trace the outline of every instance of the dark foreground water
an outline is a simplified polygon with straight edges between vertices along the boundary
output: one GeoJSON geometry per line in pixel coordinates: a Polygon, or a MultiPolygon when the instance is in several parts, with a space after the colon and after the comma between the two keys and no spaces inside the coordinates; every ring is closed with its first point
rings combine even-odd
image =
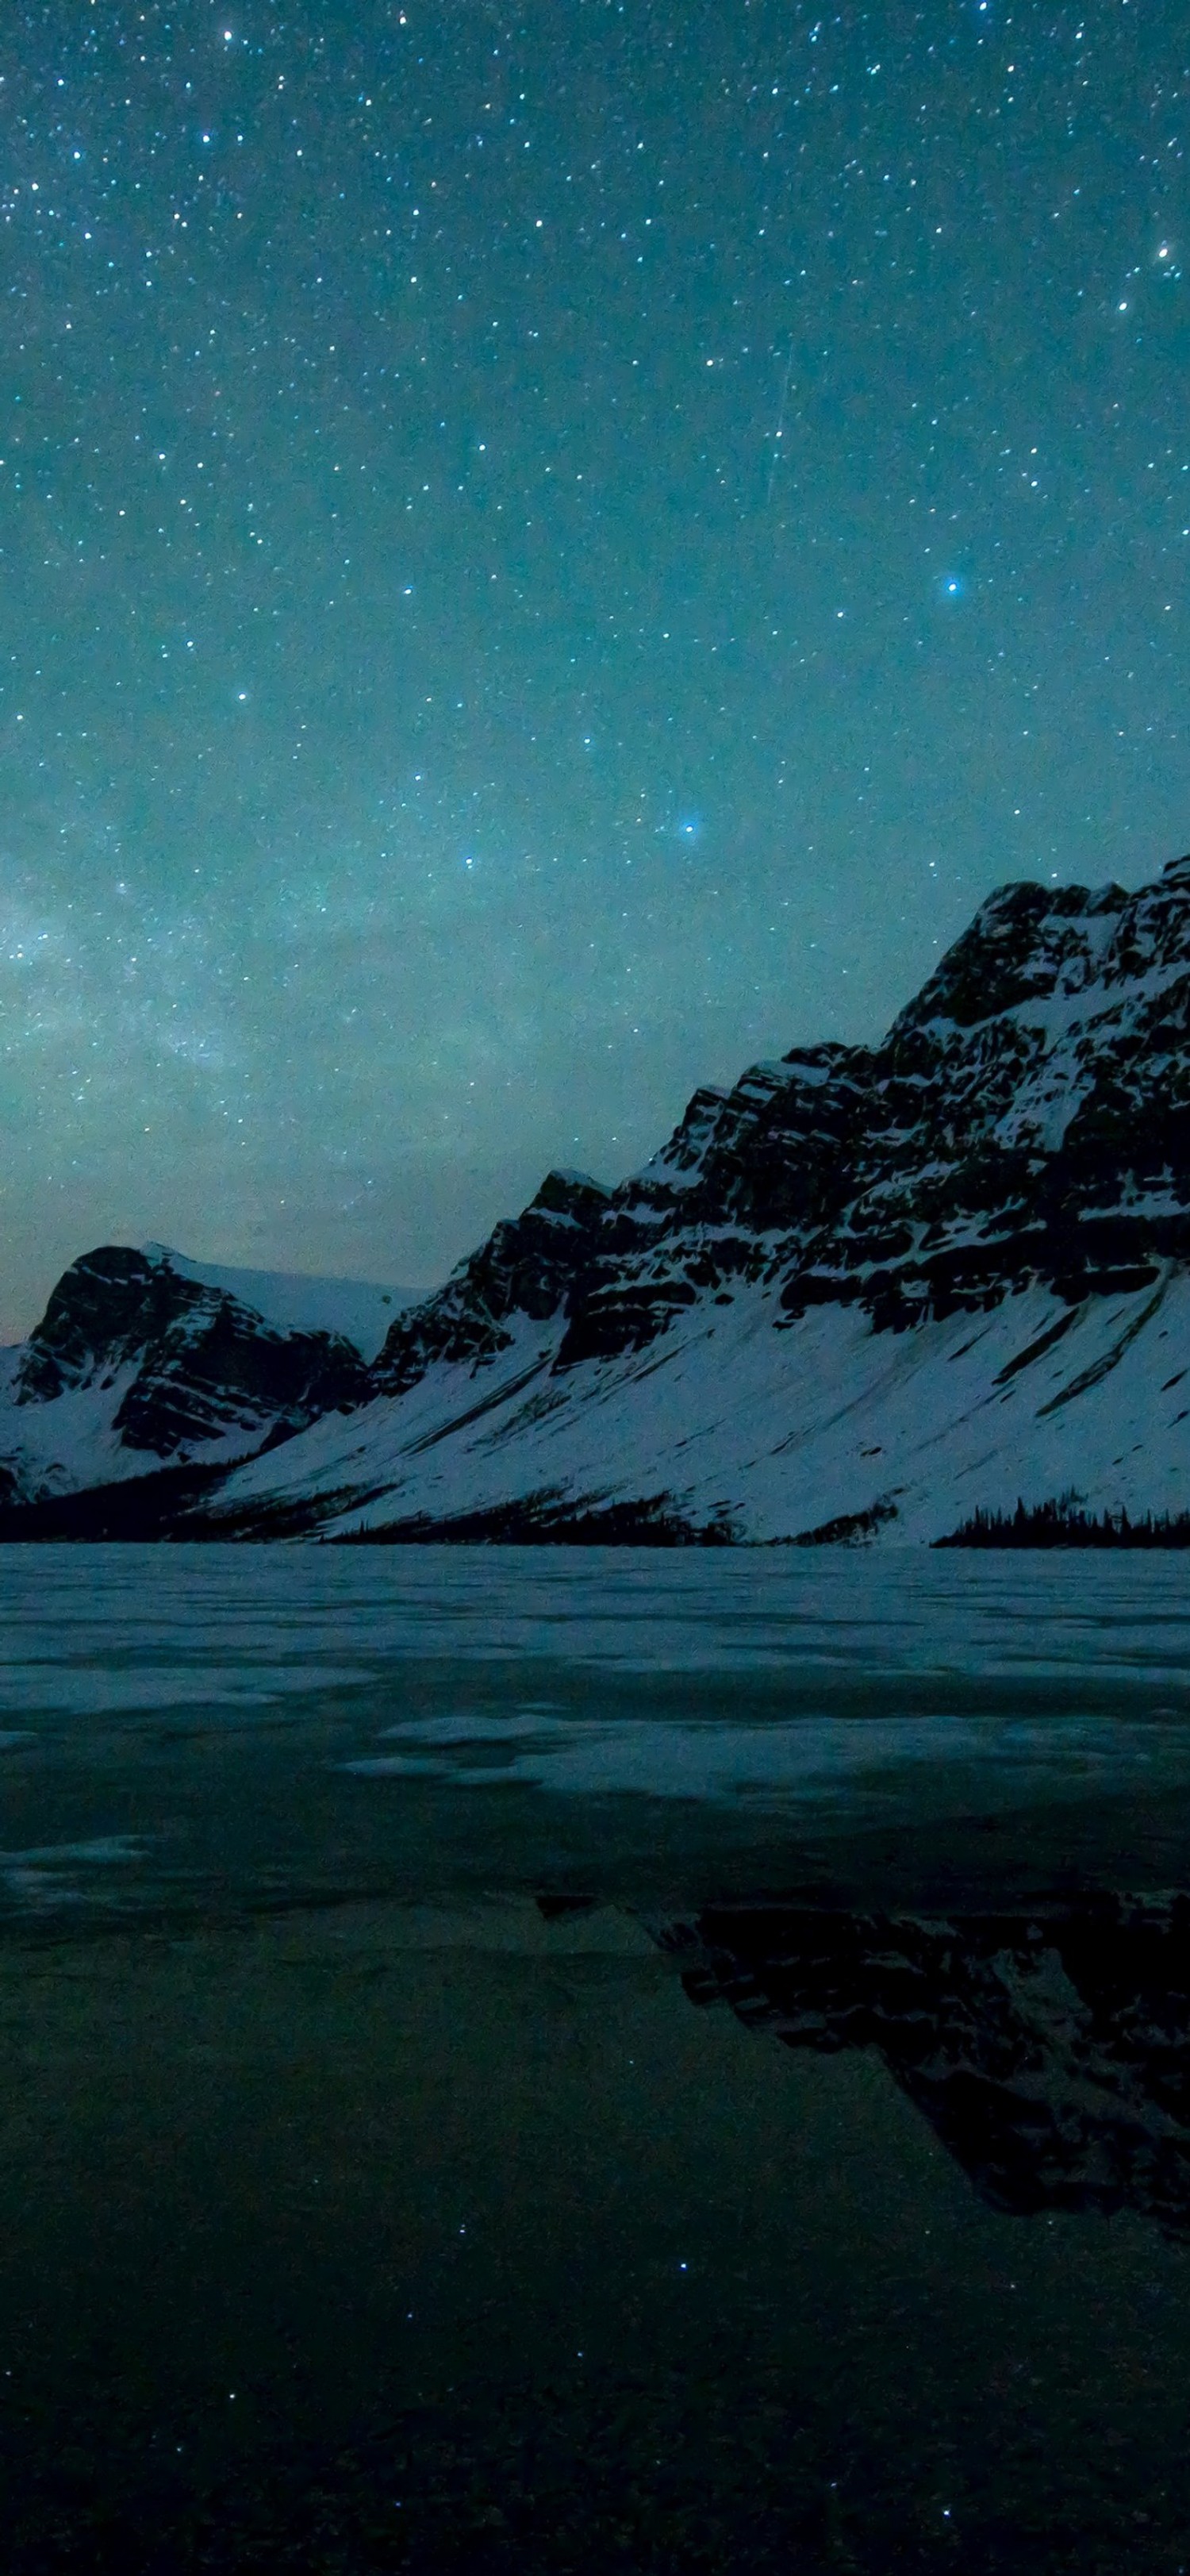
{"type": "Polygon", "coordinates": [[[1190,2570],[1190,1574],[1185,1560],[530,1551],[29,1548],[0,1551],[0,2515],[4,2571],[416,2571],[719,2574],[1190,2570]]]}

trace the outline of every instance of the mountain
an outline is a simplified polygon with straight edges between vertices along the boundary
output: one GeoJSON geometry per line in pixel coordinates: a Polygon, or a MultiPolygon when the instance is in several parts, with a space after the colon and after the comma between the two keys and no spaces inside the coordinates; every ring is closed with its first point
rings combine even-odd
{"type": "Polygon", "coordinates": [[[321,1529],[339,1535],[756,1539],[939,1538],[973,1513],[1072,1494],[1093,1511],[1180,1511],[1187,1494],[1190,1332],[1190,859],[1138,892],[1012,885],[994,894],[878,1048],[808,1047],[748,1071],[732,1091],[699,1090],[667,1145],[643,1171],[615,1189],[560,1171],[432,1296],[397,1319],[372,1372],[372,1401],[345,1419],[315,1424],[278,1457],[233,1477],[219,1503],[245,1531],[321,1529]]]}
{"type": "Polygon", "coordinates": [[[313,1376],[277,1406],[276,1425],[292,1436],[229,1475],[183,1528],[243,1536],[586,1538],[819,1543],[852,1539],[938,1540],[972,1517],[1061,1502],[1095,1515],[1182,1513],[1190,1499],[1190,858],[1138,891],[1013,884],[994,893],[878,1047],[810,1046],[749,1070],[732,1090],[699,1089],[667,1144],[645,1169],[612,1189],[576,1172],[551,1172],[521,1216],[503,1222],[436,1293],[398,1314],[371,1368],[323,1390],[313,1376]]]}
{"type": "Polygon", "coordinates": [[[0,1492],[9,1504],[36,1501],[189,1466],[223,1468],[367,1393],[367,1369],[402,1294],[359,1283],[203,1267],[158,1244],[140,1250],[103,1247],[73,1263],[53,1290],[45,1315],[25,1344],[0,1355],[0,1492]]]}
{"type": "Polygon", "coordinates": [[[376,1357],[398,1312],[415,1301],[411,1291],[388,1285],[351,1279],[195,1263],[165,1245],[150,1244],[145,1251],[165,1261],[178,1276],[227,1293],[234,1301],[251,1309],[280,1332],[321,1332],[334,1334],[350,1342],[368,1364],[376,1357]]]}

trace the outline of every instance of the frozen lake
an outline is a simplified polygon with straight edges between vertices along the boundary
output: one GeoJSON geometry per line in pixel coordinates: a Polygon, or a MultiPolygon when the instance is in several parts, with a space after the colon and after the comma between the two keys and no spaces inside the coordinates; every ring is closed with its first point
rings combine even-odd
{"type": "Polygon", "coordinates": [[[0,2111],[0,2434],[17,2576],[53,2569],[648,2570],[1174,2570],[1190,2564],[1184,2405],[1190,2324],[1190,1562],[1147,1555],[83,1547],[0,1550],[0,2011],[6,2072],[0,2111]]]}
{"type": "Polygon", "coordinates": [[[801,1878],[809,1850],[870,1842],[880,1828],[965,1830],[974,1818],[1027,1817],[1032,1838],[1079,1837],[1136,1805],[1136,1821],[1109,1832],[1142,1870],[1163,1803],[1190,1786],[1190,1566],[1176,1556],[681,1551],[50,1547],[0,1550],[0,1736],[7,1786],[0,1892],[17,1921],[362,1891],[439,1898],[464,1886],[539,1890],[553,1869],[644,1901],[664,1893],[664,1855],[710,1857],[714,1889],[763,1861],[765,1884],[801,1878]]]}

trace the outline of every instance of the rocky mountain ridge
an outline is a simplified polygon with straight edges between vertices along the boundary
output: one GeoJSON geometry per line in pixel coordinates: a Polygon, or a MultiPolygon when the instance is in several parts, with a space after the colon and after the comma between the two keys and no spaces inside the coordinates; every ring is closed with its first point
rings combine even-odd
{"type": "MultiPolygon", "coordinates": [[[[45,1314],[25,1344],[0,1357],[8,1369],[0,1400],[0,1491],[9,1502],[29,1501],[194,1462],[229,1464],[276,1443],[331,1410],[360,1403],[370,1388],[363,1351],[343,1333],[314,1323],[285,1327],[229,1287],[230,1279],[254,1280],[264,1301],[295,1307],[294,1284],[264,1274],[208,1273],[158,1244],[144,1248],[102,1247],[74,1262],[53,1289],[45,1314]]],[[[309,1314],[341,1308],[343,1283],[307,1282],[309,1314]]]]}
{"type": "Polygon", "coordinates": [[[437,1292],[397,1316],[371,1369],[329,1350],[274,1354],[269,1454],[230,1476],[203,1523],[231,1535],[758,1538],[941,1537],[968,1514],[1073,1494],[1095,1512],[1185,1509],[1188,1415],[1176,1397],[1190,1354],[1190,858],[1137,891],[1016,884],[993,894],[877,1048],[815,1045],[750,1069],[731,1090],[700,1089],[654,1161],[614,1189],[574,1172],[551,1172],[521,1216],[502,1222],[437,1292]]]}
{"type": "Polygon", "coordinates": [[[490,1357],[514,1316],[567,1312],[558,1366],[644,1347],[681,1310],[739,1280],[781,1279],[783,1312],[793,1318],[812,1303],[858,1301],[879,1325],[907,1326],[1039,1277],[1073,1297],[1156,1279],[1155,1260],[1190,1248],[1190,857],[1138,892],[1010,885],[992,896],[878,1049],[820,1045],[750,1068],[731,1091],[698,1090],[673,1136],[645,1171],[610,1191],[580,1175],[551,1173],[523,1217],[504,1224],[439,1293],[394,1326],[377,1365],[377,1385],[399,1393],[433,1360],[490,1357]]]}

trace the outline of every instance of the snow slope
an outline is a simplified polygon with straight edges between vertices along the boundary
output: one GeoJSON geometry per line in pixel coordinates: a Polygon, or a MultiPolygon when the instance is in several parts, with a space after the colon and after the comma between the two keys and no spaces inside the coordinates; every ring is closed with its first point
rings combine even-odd
{"type": "Polygon", "coordinates": [[[408,1393],[314,1425],[278,1452],[235,1473],[219,1498],[241,1529],[318,1528],[328,1535],[423,1534],[471,1520],[475,1535],[529,1536],[636,1506],[687,1531],[769,1542],[813,1535],[927,1541],[947,1534],[978,1505],[1004,1510],[1074,1491],[1088,1509],[1182,1509],[1186,1504],[1190,1409],[1190,1277],[1168,1263],[1155,1286],[1069,1304],[1040,1283],[1016,1292],[977,1317],[961,1310],[902,1333],[878,1330],[859,1304],[821,1305],[785,1328],[773,1286],[743,1286],[727,1305],[676,1322],[647,1350],[554,1373],[561,1331],[526,1327],[493,1364],[435,1367],[408,1393]]]}

